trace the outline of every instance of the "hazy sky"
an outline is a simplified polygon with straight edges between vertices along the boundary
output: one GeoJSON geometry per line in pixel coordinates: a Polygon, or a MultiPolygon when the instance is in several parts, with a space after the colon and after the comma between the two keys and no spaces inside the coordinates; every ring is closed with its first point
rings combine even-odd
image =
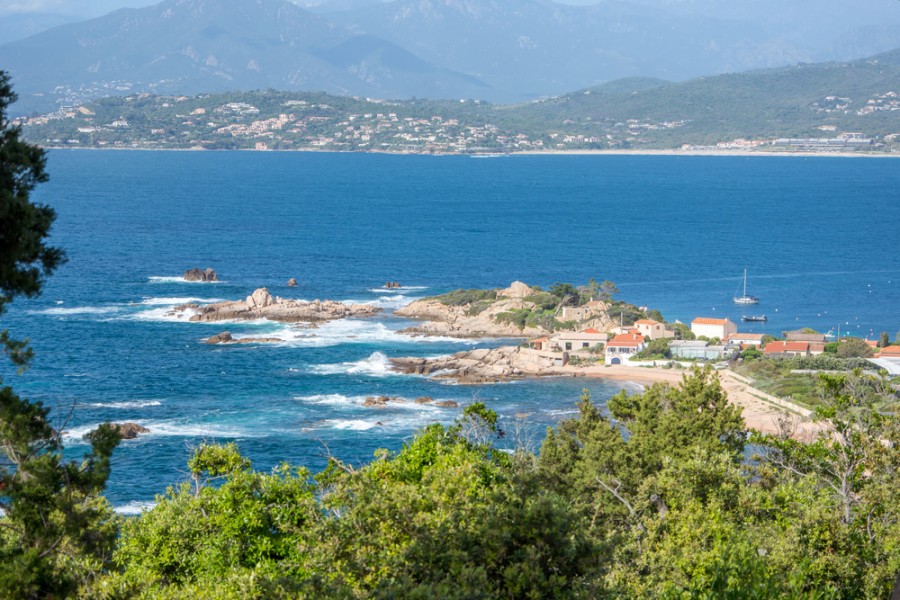
{"type": "MultiPolygon", "coordinates": [[[[75,15],[86,18],[100,16],[122,7],[143,7],[158,3],[162,0],[0,0],[0,15],[6,14],[41,13],[75,15]]],[[[576,5],[587,5],[596,3],[601,0],[552,0],[558,3],[576,5]]],[[[299,0],[298,4],[303,5],[307,0],[299,0]]],[[[315,3],[323,3],[319,0],[310,0],[315,3]]]]}
{"type": "MultiPolygon", "coordinates": [[[[23,13],[44,13],[67,14],[82,16],[86,18],[100,16],[118,8],[127,7],[141,7],[156,4],[161,0],[0,0],[0,14],[23,13]]],[[[599,0],[554,0],[561,3],[577,5],[582,5],[595,3],[599,0]]]]}

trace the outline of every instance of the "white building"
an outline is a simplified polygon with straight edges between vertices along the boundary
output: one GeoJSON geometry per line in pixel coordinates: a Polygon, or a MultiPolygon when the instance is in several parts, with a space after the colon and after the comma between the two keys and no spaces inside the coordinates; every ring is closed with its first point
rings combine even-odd
{"type": "Polygon", "coordinates": [[[674,331],[667,330],[664,324],[650,319],[643,319],[635,321],[634,325],[638,333],[639,333],[646,338],[652,340],[663,338],[673,338],[675,335],[674,331]]]}
{"type": "Polygon", "coordinates": [[[555,346],[564,351],[570,351],[586,350],[601,344],[605,344],[608,339],[608,335],[590,327],[580,332],[561,332],[552,338],[551,342],[551,346],[555,346]]]}
{"type": "Polygon", "coordinates": [[[723,339],[738,332],[736,324],[727,319],[721,319],[698,317],[691,322],[691,331],[698,337],[716,338],[723,339]]]}

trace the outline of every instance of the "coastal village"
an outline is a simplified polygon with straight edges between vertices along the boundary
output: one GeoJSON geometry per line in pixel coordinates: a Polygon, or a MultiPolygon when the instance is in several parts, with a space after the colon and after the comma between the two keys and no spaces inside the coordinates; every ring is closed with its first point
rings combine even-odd
{"type": "MultiPolygon", "coordinates": [[[[370,98],[337,98],[324,95],[295,97],[282,94],[277,97],[236,95],[160,96],[142,93],[96,103],[72,104],[46,114],[21,117],[14,121],[30,139],[44,146],[68,148],[171,149],[307,150],[443,154],[480,154],[554,151],[631,150],[659,147],[679,148],[681,152],[878,152],[900,150],[899,132],[891,131],[879,136],[858,132],[839,131],[836,125],[820,125],[817,137],[791,138],[769,137],[726,139],[711,144],[673,143],[690,121],[677,118],[590,118],[583,122],[567,121],[549,128],[538,120],[493,120],[490,106],[477,100],[421,104],[411,101],[393,101],[370,98]]],[[[861,109],[842,108],[860,117],[900,110],[897,93],[888,91],[868,99],[861,109]]],[[[816,114],[842,104],[826,97],[808,108],[816,114]]]]}
{"type": "MultiPolygon", "coordinates": [[[[732,360],[740,356],[741,351],[756,349],[768,357],[815,356],[825,354],[830,335],[800,329],[783,332],[783,339],[779,340],[765,334],[740,332],[736,324],[728,319],[697,317],[690,324],[690,331],[696,339],[689,340],[677,339],[679,331],[663,323],[649,319],[639,319],[632,325],[615,327],[609,332],[601,332],[593,327],[576,332],[561,332],[551,337],[542,337],[529,340],[529,347],[541,353],[559,365],[567,364],[573,357],[602,357],[605,365],[642,366],[654,366],[668,361],[639,359],[651,340],[669,340],[667,345],[672,361],[698,360],[714,362],[732,360]]],[[[879,340],[863,340],[872,350],[873,367],[884,369],[893,375],[900,375],[900,345],[878,346],[879,340]]]]}

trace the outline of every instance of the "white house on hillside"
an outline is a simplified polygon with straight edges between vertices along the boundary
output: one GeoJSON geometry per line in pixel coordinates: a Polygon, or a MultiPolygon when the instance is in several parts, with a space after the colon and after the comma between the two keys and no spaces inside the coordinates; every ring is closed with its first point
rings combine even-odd
{"type": "Polygon", "coordinates": [[[607,342],[608,335],[593,328],[589,328],[579,332],[561,332],[552,338],[551,342],[561,350],[566,351],[572,351],[585,350],[607,342]]]}
{"type": "Polygon", "coordinates": [[[691,331],[698,337],[717,338],[722,339],[733,334],[737,333],[737,325],[728,319],[721,319],[698,317],[693,320],[691,324],[691,331]]]}
{"type": "Polygon", "coordinates": [[[632,355],[642,350],[645,346],[644,339],[642,335],[635,333],[627,333],[617,335],[606,344],[605,364],[612,365],[626,364],[632,355]]]}
{"type": "Polygon", "coordinates": [[[650,319],[642,319],[636,321],[634,325],[638,332],[646,338],[652,340],[663,338],[673,338],[675,335],[675,331],[667,330],[664,324],[650,319]]]}

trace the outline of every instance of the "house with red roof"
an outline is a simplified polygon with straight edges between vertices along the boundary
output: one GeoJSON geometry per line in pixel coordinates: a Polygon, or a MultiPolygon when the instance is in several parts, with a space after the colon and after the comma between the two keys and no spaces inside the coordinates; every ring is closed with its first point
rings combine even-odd
{"type": "Polygon", "coordinates": [[[810,353],[810,342],[804,341],[772,341],[767,344],[764,349],[764,354],[768,356],[808,356],[810,353]]]}
{"type": "Polygon", "coordinates": [[[675,338],[675,332],[671,330],[667,330],[664,324],[651,319],[642,319],[635,321],[634,326],[638,333],[646,338],[651,340],[663,338],[675,338]]]}
{"type": "Polygon", "coordinates": [[[900,358],[900,346],[896,345],[893,345],[882,348],[876,356],[879,358],[900,358]]]}
{"type": "Polygon", "coordinates": [[[547,337],[542,337],[530,340],[529,341],[529,347],[536,350],[542,351],[546,351],[550,350],[550,339],[547,337]]]}
{"type": "Polygon", "coordinates": [[[698,337],[716,338],[723,339],[733,334],[737,333],[737,325],[726,318],[722,319],[699,317],[693,320],[691,324],[691,331],[698,337]]]}
{"type": "Polygon", "coordinates": [[[606,343],[605,364],[610,365],[614,365],[627,364],[631,356],[645,348],[645,341],[643,336],[638,333],[623,333],[616,336],[606,343]]]}

